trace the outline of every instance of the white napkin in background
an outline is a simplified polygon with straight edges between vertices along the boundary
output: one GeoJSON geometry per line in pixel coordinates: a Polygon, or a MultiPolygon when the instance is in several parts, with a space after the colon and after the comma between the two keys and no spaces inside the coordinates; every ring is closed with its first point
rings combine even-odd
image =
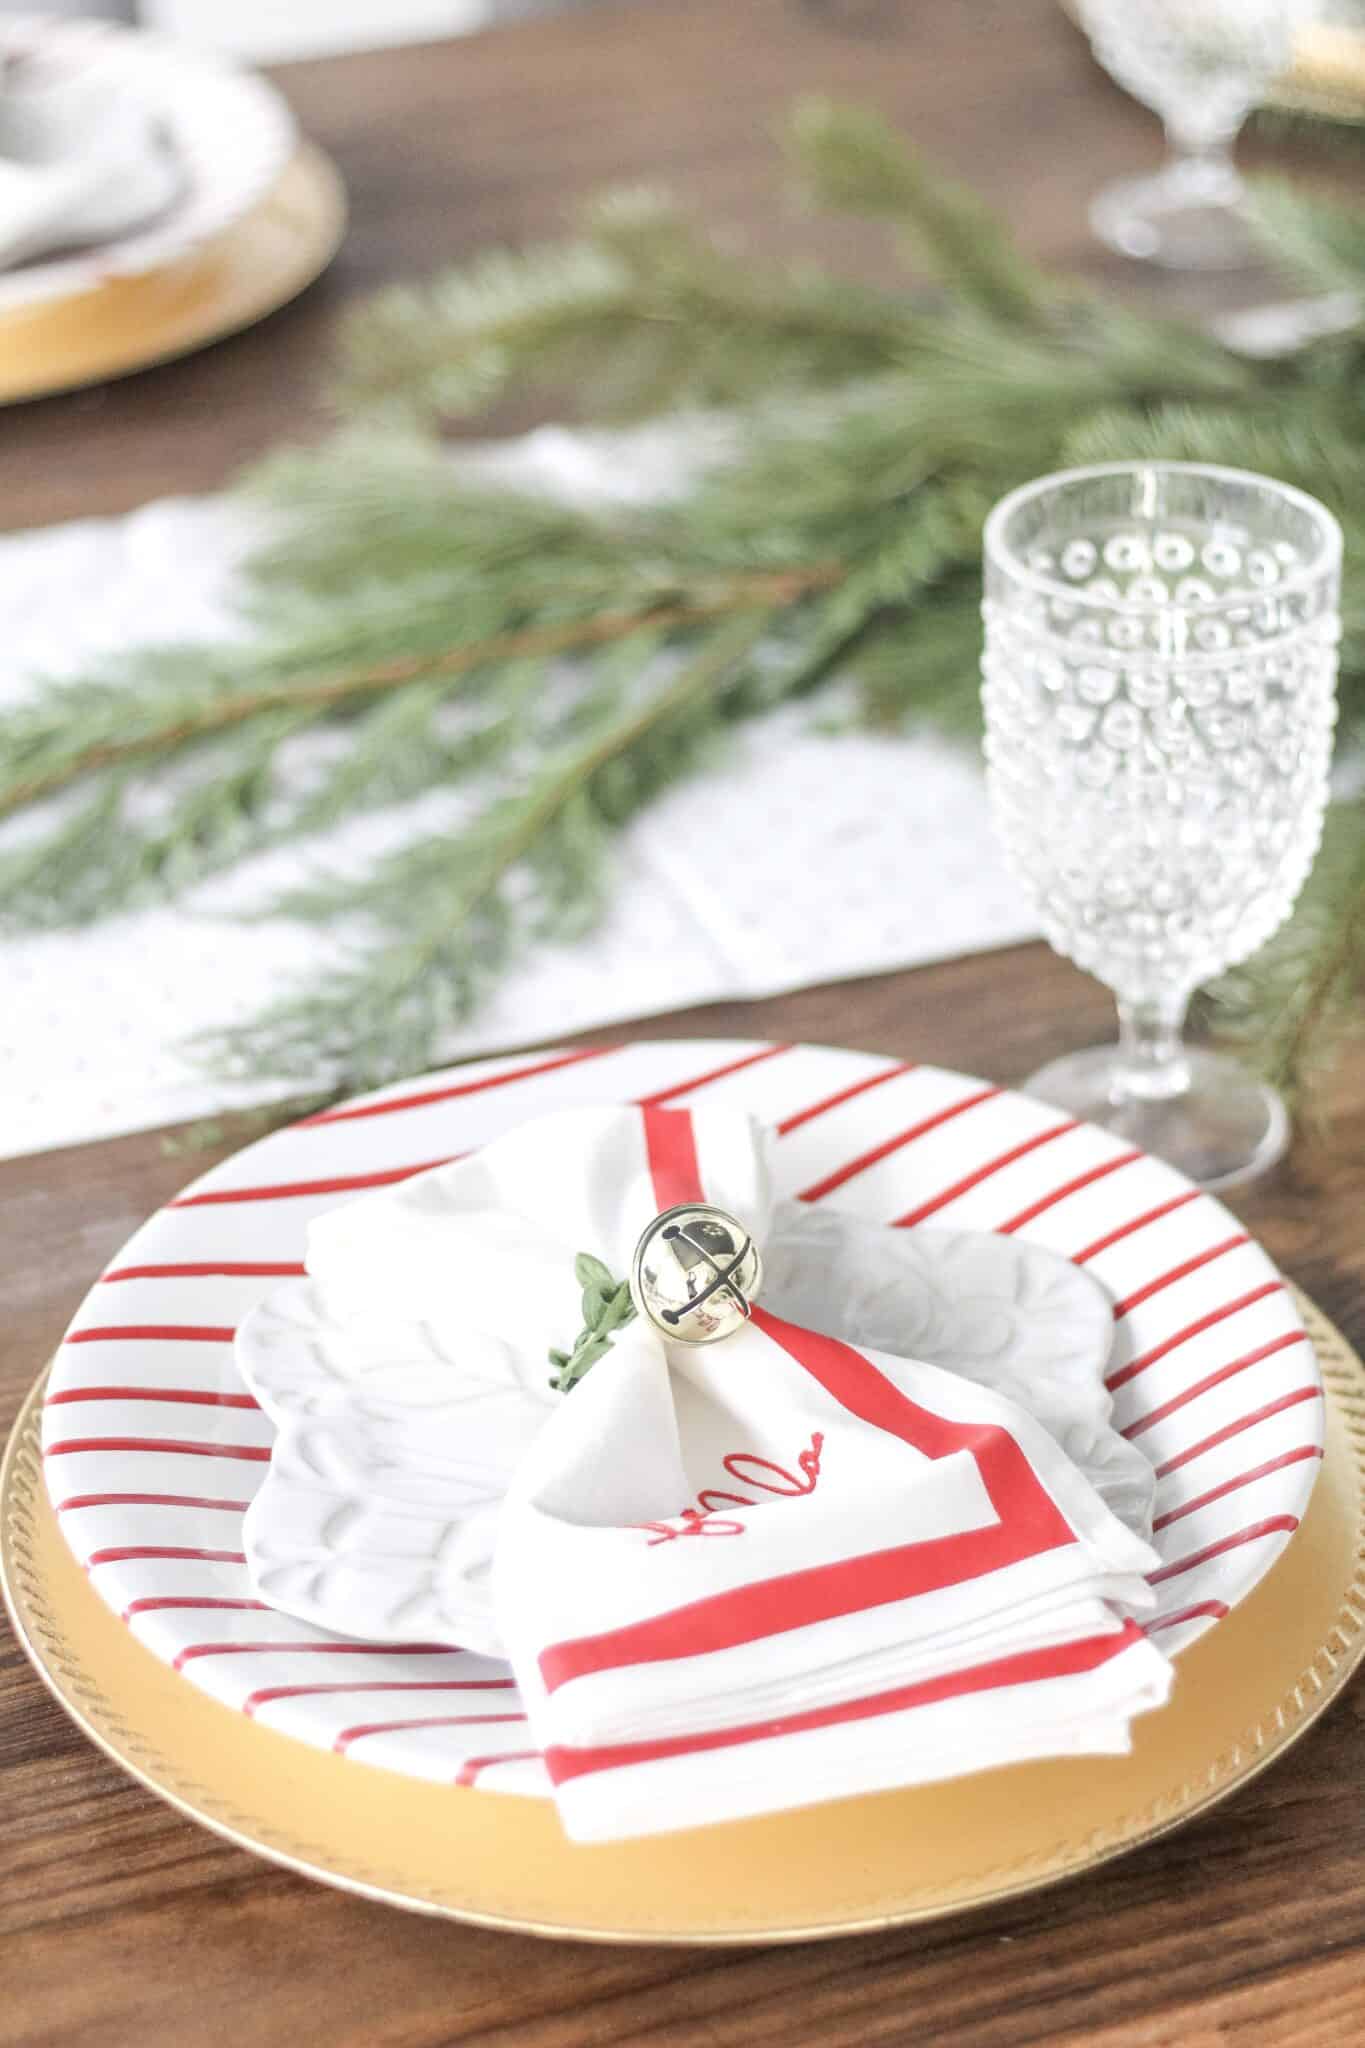
{"type": "Polygon", "coordinates": [[[126,82],[100,58],[98,42],[80,59],[68,48],[0,66],[0,270],[49,251],[106,241],[164,213],[180,193],[186,176],[163,132],[155,109],[129,97],[126,82]]]}
{"type": "Polygon", "coordinates": [[[585,1841],[649,1832],[960,1773],[1033,1756],[1123,1750],[1130,1716],[1165,1699],[1170,1667],[1128,1619],[1151,1605],[1152,1549],[1118,1519],[1044,1426],[986,1385],[781,1322],[779,1299],[734,1339],[706,1349],[668,1345],[637,1321],[568,1396],[547,1394],[548,1347],[570,1347],[581,1321],[573,1256],[589,1250],[623,1276],[640,1232],[659,1210],[704,1193],[764,1239],[771,1226],[761,1132],[734,1111],[627,1106],[570,1110],[524,1125],[476,1154],[324,1215],[310,1230],[307,1279],[269,1297],[237,1335],[244,1376],[283,1430],[266,1484],[246,1518],[245,1546],[260,1596],[317,1620],[316,1538],[349,1490],[364,1499],[367,1552],[338,1563],[355,1632],[425,1632],[511,1659],[570,1834],[585,1841]],[[400,1550],[427,1572],[426,1606],[366,1621],[400,1550]]]}

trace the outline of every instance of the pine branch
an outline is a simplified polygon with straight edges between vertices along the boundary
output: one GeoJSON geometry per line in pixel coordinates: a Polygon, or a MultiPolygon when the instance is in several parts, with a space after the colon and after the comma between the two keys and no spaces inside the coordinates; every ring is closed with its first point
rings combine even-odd
{"type": "Polygon", "coordinates": [[[1360,1034],[1365,1018],[1365,796],[1334,806],[1317,863],[1292,919],[1255,958],[1211,990],[1215,1019],[1224,1034],[1248,1051],[1268,1080],[1296,1104],[1320,1089],[1348,1037],[1360,1034]]]}
{"type": "MultiPolygon", "coordinates": [[[[491,257],[419,291],[386,295],[354,325],[343,383],[352,410],[410,430],[340,434],[321,449],[276,456],[250,483],[265,506],[270,538],[247,570],[242,639],[226,646],[148,648],[72,683],[48,684],[0,719],[0,818],[22,811],[0,853],[0,918],[14,925],[76,921],[184,889],[264,849],[327,832],[365,809],[424,800],[423,821],[449,788],[448,828],[350,872],[324,872],[273,907],[347,935],[342,960],[211,1049],[238,1073],[266,1069],[335,1087],[371,1084],[430,1062],[494,977],[540,936],[572,937],[593,923],[609,889],[612,833],[654,794],[691,771],[728,724],[850,678],[861,717],[883,725],[921,717],[962,732],[976,719],[980,525],[992,501],[1022,478],[1080,461],[1163,455],[1253,467],[1303,485],[1338,511],[1348,538],[1341,681],[1344,734],[1365,736],[1365,327],[1273,364],[1248,363],[1200,334],[1047,279],[1018,255],[972,195],[937,179],[875,116],[812,101],[797,111],[789,148],[817,200],[885,221],[938,280],[932,302],[799,270],[776,273],[651,194],[618,195],[591,212],[570,245],[491,257]],[[601,518],[463,477],[429,429],[511,391],[570,399],[580,414],[631,417],[723,404],[731,452],[701,470],[678,502],[601,518]]],[[[1359,999],[1358,899],[1330,850],[1291,932],[1238,982],[1246,1019],[1277,1027],[1276,1071],[1304,1075],[1359,999]]],[[[1353,218],[1298,195],[1268,194],[1265,217],[1306,276],[1358,290],[1365,261],[1353,218]]]]}
{"type": "MultiPolygon", "coordinates": [[[[398,658],[339,673],[269,683],[232,693],[215,694],[167,719],[148,718],[142,732],[75,745],[64,757],[0,789],[0,817],[87,776],[153,754],[164,754],[267,714],[336,710],[346,703],[436,677],[452,677],[495,663],[579,652],[610,644],[646,628],[695,627],[713,620],[790,601],[837,580],[840,571],[832,564],[817,564],[803,569],[756,573],[690,602],[652,604],[632,612],[606,613],[496,635],[436,654],[398,658]]],[[[123,722],[137,724],[136,710],[116,684],[109,684],[107,711],[115,715],[121,706],[132,715],[123,722]]],[[[0,720],[0,754],[6,745],[5,722],[0,720]]],[[[21,743],[25,714],[19,716],[21,743]]]]}
{"type": "Polygon", "coordinates": [[[572,393],[580,417],[623,421],[674,408],[727,406],[747,402],[783,386],[809,388],[879,373],[897,360],[902,342],[900,308],[885,296],[804,272],[776,275],[712,238],[657,193],[616,193],[589,212],[581,238],[566,245],[497,252],[424,287],[385,291],[348,324],[337,403],[345,415],[403,425],[440,424],[484,411],[514,383],[531,396],[572,393]]]}
{"type": "Polygon", "coordinates": [[[788,154],[814,202],[824,207],[882,219],[898,228],[930,271],[951,289],[955,298],[1001,326],[1034,328],[1052,324],[1061,300],[1055,282],[1025,262],[995,217],[975,193],[930,171],[891,126],[872,111],[812,96],[797,103],[787,129],[788,154]]]}
{"type": "MultiPolygon", "coordinates": [[[[1301,190],[1284,179],[1263,176],[1252,181],[1253,205],[1250,220],[1271,255],[1311,290],[1365,293],[1365,243],[1359,210],[1301,190]]],[[[1360,320],[1365,324],[1365,301],[1362,297],[1360,320]]]]}
{"type": "Polygon", "coordinates": [[[567,911],[577,929],[601,900],[608,823],[618,825],[686,760],[693,761],[719,698],[772,624],[770,613],[725,620],[665,686],[548,762],[524,791],[504,796],[450,839],[421,841],[381,861],[359,881],[341,875],[285,894],[271,906],[275,913],[313,921],[341,916],[368,922],[374,934],[323,989],[287,996],[251,1023],[206,1041],[203,1050],[214,1061],[344,1088],[402,1075],[433,1061],[443,1036],[465,1017],[492,973],[502,970],[527,939],[549,935],[567,911]],[[569,870],[573,887],[558,893],[517,896],[510,886],[532,858],[542,885],[569,870]]]}

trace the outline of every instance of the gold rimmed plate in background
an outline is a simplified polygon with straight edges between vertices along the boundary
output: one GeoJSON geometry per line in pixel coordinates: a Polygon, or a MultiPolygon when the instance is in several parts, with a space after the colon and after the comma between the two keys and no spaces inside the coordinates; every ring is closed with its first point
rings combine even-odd
{"type": "Polygon", "coordinates": [[[337,169],[324,153],[308,143],[300,147],[270,193],[240,220],[182,258],[140,275],[104,275],[78,291],[0,312],[0,404],[31,399],[116,378],[193,351],[249,326],[293,299],[322,273],[340,245],[347,220],[344,189],[337,169]]]}
{"type": "Polygon", "coordinates": [[[548,1803],[420,1782],[306,1747],[216,1703],[153,1658],[98,1598],[61,1536],[41,1482],[38,1385],[21,1414],[0,1475],[3,1587],[19,1636],[52,1692],[91,1737],[144,1785],[223,1836],[296,1871],[397,1905],[527,1932],[601,1940],[726,1944],[807,1939],[932,1918],[1032,1890],[1094,1867],[1206,1810],[1249,1780],[1305,1733],[1365,1655],[1365,1365],[1311,1303],[1300,1301],[1328,1391],[1324,1467],[1302,1525],[1276,1566],[1239,1607],[1181,1656],[1172,1704],[1138,1722],[1131,1756],[1057,1761],[642,1841],[588,1847],[567,1843],[548,1803]]]}

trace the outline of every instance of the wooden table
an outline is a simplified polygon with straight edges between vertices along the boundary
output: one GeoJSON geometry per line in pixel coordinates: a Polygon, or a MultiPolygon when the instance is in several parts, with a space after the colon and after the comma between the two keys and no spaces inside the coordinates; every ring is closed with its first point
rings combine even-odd
{"type": "MultiPolygon", "coordinates": [[[[1094,2044],[1094,2048],[1311,2048],[1357,2040],[1365,2027],[1365,1692],[1356,1686],[1277,1767],[1198,1823],[1096,1874],[1037,1897],[946,1925],[793,1950],[718,1952],[575,1948],[414,1919],[295,1879],[199,1831],[123,1777],[62,1717],[7,1637],[0,1653],[0,2042],[70,2048],[165,2042],[176,2048],[402,2048],[815,2043],[1094,2044]]],[[[153,494],[214,486],[236,461],[322,417],[311,399],[336,313],[353,294],[501,237],[551,232],[568,202],[613,178],[666,175],[744,221],[762,248],[795,246],[799,230],[776,206],[768,133],[781,106],[800,88],[856,94],[885,106],[1013,215],[1026,241],[1051,260],[1137,282],[1099,260],[1084,227],[1084,196],[1098,182],[1156,158],[1155,126],[1093,71],[1081,42],[1046,0],[873,1],[668,0],[668,4],[588,10],[449,45],[291,67],[281,77],[307,128],[338,156],[356,209],[349,246],[331,275],[296,307],[214,351],[96,393],[50,401],[5,415],[0,525],[123,509],[153,494]]],[[[1105,994],[1040,947],[1028,946],[842,987],[652,1020],[642,1031],[816,1038],[963,1067],[1007,1082],[1110,1028],[1105,994]]],[[[7,1250],[0,1426],[7,1424],[87,1284],[136,1224],[186,1176],[152,1133],[0,1165],[0,1238],[7,1250]]],[[[1333,1084],[1330,1146],[1298,1143],[1290,1160],[1233,1206],[1358,1345],[1365,1344],[1365,1055],[1355,1055],[1333,1084]]],[[[839,232],[836,258],[868,270],[877,245],[839,232]]]]}

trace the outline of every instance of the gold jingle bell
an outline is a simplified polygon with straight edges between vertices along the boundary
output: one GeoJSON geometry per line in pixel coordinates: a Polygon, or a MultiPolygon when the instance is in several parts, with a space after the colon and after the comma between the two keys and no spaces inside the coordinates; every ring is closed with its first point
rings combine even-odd
{"type": "Polygon", "coordinates": [[[630,1279],[631,1296],[640,1315],[669,1340],[698,1345],[712,1343],[734,1334],[748,1321],[762,1278],[761,1256],[750,1234],[736,1218],[712,1205],[698,1203],[678,1205],[659,1214],[643,1232],[635,1251],[630,1279]]]}

